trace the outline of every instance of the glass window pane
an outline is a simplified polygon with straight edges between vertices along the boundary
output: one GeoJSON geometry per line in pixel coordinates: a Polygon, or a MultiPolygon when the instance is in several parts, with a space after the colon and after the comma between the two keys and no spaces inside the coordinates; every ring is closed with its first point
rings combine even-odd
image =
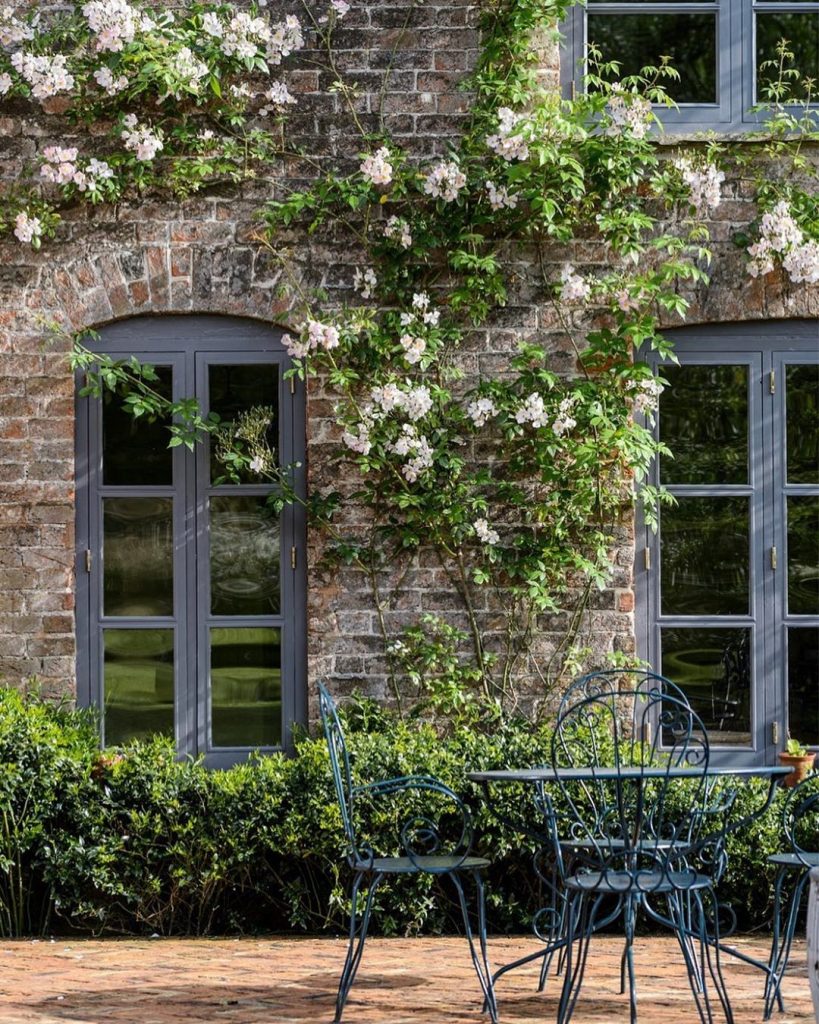
{"type": "Polygon", "coordinates": [[[750,699],[751,685],[751,630],[747,628],[716,629],[702,628],[670,628],[661,630],[661,672],[682,688],[696,713],[702,718],[713,744],[748,745],[751,741],[750,699]]]}
{"type": "Polygon", "coordinates": [[[103,500],[103,543],[104,565],[103,596],[104,614],[108,616],[172,616],[173,609],[173,498],[124,498],[108,498],[103,500]]]}
{"type": "MultiPolygon", "coordinates": [[[[103,402],[103,484],[118,486],[132,485],[172,486],[172,450],[167,447],[170,437],[168,430],[169,421],[163,418],[152,421],[143,416],[136,419],[122,409],[121,398],[106,392],[103,402]]],[[[165,398],[172,399],[172,367],[155,367],[159,380],[150,385],[165,398]]]]}
{"type": "Polygon", "coordinates": [[[680,82],[664,79],[662,85],[677,103],[717,103],[716,42],[717,18],[713,13],[662,14],[603,14],[591,9],[588,14],[588,42],[601,49],[603,61],[617,61],[620,65],[620,77],[638,74],[644,65],[659,65],[661,56],[669,55],[671,64],[680,74],[680,82]]]}
{"type": "Polygon", "coordinates": [[[281,745],[281,630],[273,628],[219,627],[210,629],[211,657],[211,725],[212,744],[216,747],[243,747],[276,746],[281,745]]]}
{"type": "MultiPolygon", "coordinates": [[[[757,87],[759,100],[765,99],[765,89],[767,85],[778,80],[778,69],[774,67],[762,68],[763,62],[778,61],[776,50],[777,44],[783,39],[787,40],[787,48],[794,56],[793,63],[788,65],[799,70],[802,80],[809,77],[815,81],[819,76],[819,11],[803,12],[761,12],[756,14],[756,33],[758,78],[757,87]]],[[[794,95],[797,99],[804,94],[803,86],[799,85],[794,95]]]]}
{"type": "Polygon", "coordinates": [[[787,497],[788,604],[789,614],[819,614],[819,496],[787,497]]]}
{"type": "Polygon", "coordinates": [[[280,610],[280,541],[278,516],[268,507],[265,496],[220,496],[211,497],[210,509],[211,612],[216,615],[265,615],[278,614],[280,610]]]}
{"type": "Polygon", "coordinates": [[[748,367],[739,365],[685,365],[661,367],[660,374],[669,384],[661,394],[659,415],[660,439],[670,448],[673,458],[660,458],[662,483],[713,484],[748,484],[748,367]]]}
{"type": "Polygon", "coordinates": [[[794,483],[819,483],[819,365],[787,365],[785,373],[785,383],[787,451],[787,481],[794,483]]]}
{"type": "MultiPolygon", "coordinates": [[[[209,370],[209,409],[221,416],[223,435],[229,445],[238,444],[244,452],[265,462],[277,457],[278,433],[278,366],[274,364],[252,364],[248,365],[210,365],[209,370]]],[[[219,458],[220,444],[216,437],[211,444],[211,480],[215,483],[259,483],[261,478],[257,472],[240,472],[238,480],[231,480],[224,460],[219,458]]]]}
{"type": "Polygon", "coordinates": [[[791,735],[803,743],[813,746],[819,745],[819,628],[788,628],[788,719],[791,735]]]}
{"type": "Polygon", "coordinates": [[[661,614],[712,615],[749,614],[749,502],[747,497],[727,498],[678,497],[678,505],[662,508],[660,538],[661,562],[661,614]]]}
{"type": "Polygon", "coordinates": [[[104,720],[106,745],[116,745],[157,733],[174,737],[174,634],[172,629],[116,629],[104,629],[104,720]]]}

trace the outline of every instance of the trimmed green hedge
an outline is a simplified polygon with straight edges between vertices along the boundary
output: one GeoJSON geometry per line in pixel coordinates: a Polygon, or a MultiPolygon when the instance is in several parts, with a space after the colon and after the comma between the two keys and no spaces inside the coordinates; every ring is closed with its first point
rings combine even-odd
{"type": "MultiPolygon", "coordinates": [[[[0,692],[0,935],[20,935],[74,929],[96,932],[198,934],[248,931],[336,931],[344,927],[348,874],[343,863],[344,842],[323,740],[300,739],[295,757],[267,756],[225,771],[209,771],[200,762],[177,761],[168,742],[136,743],[119,752],[98,751],[94,719],[86,712],[63,709],[4,688],[0,692]]],[[[528,930],[532,910],[540,904],[531,866],[531,843],[498,822],[463,778],[467,768],[527,766],[548,760],[549,729],[521,721],[485,734],[463,728],[445,739],[419,721],[402,722],[365,701],[350,708],[345,715],[357,780],[368,781],[409,773],[429,773],[470,797],[479,831],[478,847],[495,860],[487,890],[493,930],[528,930]]],[[[735,903],[743,928],[765,922],[771,901],[772,874],[765,857],[779,849],[779,798],[773,811],[730,844],[730,863],[720,896],[735,903]]],[[[456,928],[460,916],[448,890],[429,877],[418,876],[387,883],[378,891],[374,926],[387,934],[443,931],[456,928]]],[[[363,809],[373,835],[396,835],[404,816],[395,802],[363,809]]],[[[523,793],[504,790],[505,812],[516,820],[528,804],[523,793]]],[[[752,783],[740,792],[740,806],[761,800],[765,784],[752,783]]]]}

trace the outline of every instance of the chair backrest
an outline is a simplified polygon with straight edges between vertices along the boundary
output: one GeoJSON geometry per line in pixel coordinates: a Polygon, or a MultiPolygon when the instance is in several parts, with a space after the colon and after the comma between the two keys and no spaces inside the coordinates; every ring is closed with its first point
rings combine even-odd
{"type": "Polygon", "coordinates": [[[328,748],[332,774],[341,813],[345,834],[352,854],[356,853],[356,838],[353,814],[353,805],[354,793],[348,752],[343,730],[335,703],[324,684],[318,683],[320,715],[328,748]]]}
{"type": "Polygon", "coordinates": [[[788,791],[783,812],[784,832],[791,851],[797,855],[805,866],[815,867],[815,856],[819,851],[819,774],[812,773],[788,791]],[[810,859],[812,853],[814,858],[810,859]]]}
{"type": "Polygon", "coordinates": [[[574,847],[584,871],[628,873],[635,885],[651,876],[658,885],[679,861],[681,848],[692,844],[705,819],[708,796],[707,773],[710,755],[707,730],[687,703],[655,687],[618,690],[605,685],[562,710],[558,718],[550,746],[553,767],[605,769],[582,783],[558,779],[559,801],[553,801],[553,838],[574,847]],[[676,768],[690,769],[690,775],[684,781],[672,778],[676,768]],[[629,779],[627,769],[637,769],[629,779]]]}
{"type": "Polygon", "coordinates": [[[689,706],[690,702],[683,690],[669,679],[649,669],[639,668],[618,668],[596,670],[586,674],[571,683],[561,698],[558,710],[558,717],[564,711],[584,698],[596,695],[633,689],[645,694],[649,694],[654,691],[666,694],[689,706]]]}

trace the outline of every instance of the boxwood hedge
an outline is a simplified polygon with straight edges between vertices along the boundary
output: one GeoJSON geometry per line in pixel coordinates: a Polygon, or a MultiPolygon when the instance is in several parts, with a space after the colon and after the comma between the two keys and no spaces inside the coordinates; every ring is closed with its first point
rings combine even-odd
{"type": "MultiPolygon", "coordinates": [[[[96,933],[196,934],[277,931],[321,932],[341,930],[345,923],[347,875],[340,816],[334,797],[324,741],[302,736],[293,757],[260,757],[225,771],[209,771],[198,761],[176,759],[172,745],[161,738],[100,752],[92,715],[0,688],[0,934],[8,936],[74,930],[96,933]]],[[[466,796],[475,812],[479,848],[494,860],[487,891],[493,931],[526,930],[540,897],[532,869],[533,841],[501,822],[464,778],[468,768],[526,766],[548,761],[550,729],[523,720],[495,729],[458,728],[442,738],[428,722],[399,719],[369,702],[351,703],[345,714],[355,773],[360,782],[410,773],[431,773],[466,796]]],[[[731,838],[729,865],[720,894],[735,905],[742,928],[764,924],[771,909],[772,874],[765,858],[780,848],[780,797],[772,810],[748,830],[731,838]]],[[[449,892],[430,877],[399,878],[378,891],[374,927],[387,934],[432,933],[456,928],[459,915],[449,892]]],[[[362,808],[367,829],[376,835],[397,836],[400,808],[389,802],[362,808]]],[[[538,823],[524,792],[505,789],[500,808],[508,818],[538,823]]],[[[764,783],[742,786],[737,814],[763,797],[764,783]]]]}

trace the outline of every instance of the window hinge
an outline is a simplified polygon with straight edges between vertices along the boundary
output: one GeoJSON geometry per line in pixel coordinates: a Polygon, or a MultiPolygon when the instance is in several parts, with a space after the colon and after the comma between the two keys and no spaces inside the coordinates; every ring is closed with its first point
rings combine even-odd
{"type": "Polygon", "coordinates": [[[777,570],[777,550],[776,546],[772,546],[770,550],[770,566],[772,570],[777,570]]]}
{"type": "Polygon", "coordinates": [[[93,556],[91,550],[87,549],[85,552],[85,571],[90,574],[92,570],[92,566],[93,556]]]}
{"type": "Polygon", "coordinates": [[[290,392],[293,396],[296,392],[296,380],[295,376],[291,376],[289,379],[290,392]]]}
{"type": "Polygon", "coordinates": [[[644,567],[647,571],[651,569],[651,549],[647,546],[644,550],[644,567]]]}
{"type": "Polygon", "coordinates": [[[769,393],[773,396],[776,392],[776,380],[775,371],[772,369],[769,373],[769,393]]]}
{"type": "Polygon", "coordinates": [[[779,723],[775,721],[771,725],[771,735],[773,745],[778,745],[779,741],[779,723]]]}
{"type": "Polygon", "coordinates": [[[290,558],[291,569],[295,570],[297,567],[297,549],[294,545],[291,549],[290,558]]]}

